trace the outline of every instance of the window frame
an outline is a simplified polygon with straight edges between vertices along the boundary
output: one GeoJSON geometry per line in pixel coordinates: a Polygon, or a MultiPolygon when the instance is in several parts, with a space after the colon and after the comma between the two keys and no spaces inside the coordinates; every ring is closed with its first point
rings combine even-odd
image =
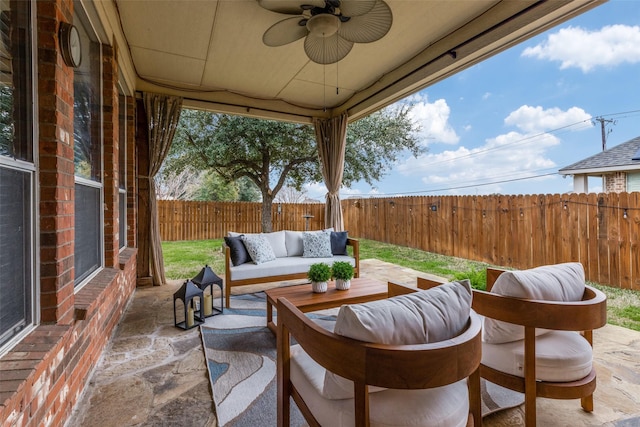
{"type": "Polygon", "coordinates": [[[127,246],[127,226],[128,222],[127,199],[127,149],[128,145],[127,98],[125,87],[121,82],[118,82],[118,100],[119,114],[118,121],[119,129],[119,172],[118,170],[119,181],[118,191],[119,197],[119,252],[122,252],[127,246]],[[120,207],[120,196],[124,194],[124,204],[120,207]],[[125,164],[120,163],[123,158],[125,164]],[[122,150],[123,154],[120,154],[120,150],[122,150]]]}
{"type": "Polygon", "coordinates": [[[31,319],[22,330],[9,339],[5,343],[0,345],[0,358],[7,353],[33,331],[41,322],[40,309],[40,259],[39,255],[40,241],[39,236],[40,232],[39,221],[40,216],[39,205],[40,195],[39,191],[38,142],[38,129],[39,125],[38,106],[37,33],[37,18],[36,14],[37,4],[35,0],[30,0],[21,4],[29,4],[28,19],[30,27],[28,33],[29,41],[27,45],[29,50],[26,54],[29,81],[23,86],[26,91],[25,98],[27,104],[24,108],[28,125],[27,135],[30,139],[32,162],[0,155],[0,168],[16,170],[28,173],[30,180],[29,188],[31,196],[29,202],[30,206],[29,217],[25,222],[29,223],[31,232],[28,239],[30,246],[28,252],[31,264],[29,273],[31,278],[29,286],[31,295],[30,300],[30,309],[31,319]]]}
{"type": "MultiPolygon", "coordinates": [[[[86,32],[93,43],[97,43],[100,58],[98,62],[98,71],[99,75],[97,79],[99,86],[97,90],[99,100],[96,119],[98,123],[97,127],[100,131],[96,132],[100,147],[100,170],[98,174],[99,181],[82,177],[74,173],[74,185],[82,185],[88,187],[99,189],[99,206],[104,206],[104,102],[104,97],[103,93],[104,85],[104,67],[102,61],[103,53],[101,35],[92,22],[91,10],[87,9],[82,2],[74,1],[74,23],[82,25],[81,34],[86,32]]],[[[105,268],[105,256],[104,209],[100,207],[98,216],[99,234],[98,242],[99,262],[98,267],[85,276],[79,281],[77,281],[78,274],[75,271],[74,286],[74,292],[77,293],[98,274],[105,268]]],[[[76,238],[74,238],[74,247],[76,243],[76,238]]],[[[75,257],[78,254],[74,249],[75,257]]],[[[74,205],[78,201],[74,199],[74,205]]],[[[76,265],[74,261],[74,271],[76,265]]]]}

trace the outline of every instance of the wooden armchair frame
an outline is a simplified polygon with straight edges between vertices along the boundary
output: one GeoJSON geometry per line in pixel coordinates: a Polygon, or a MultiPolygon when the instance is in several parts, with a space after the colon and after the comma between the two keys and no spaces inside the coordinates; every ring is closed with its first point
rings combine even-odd
{"type": "MultiPolygon", "coordinates": [[[[431,344],[399,346],[366,343],[337,335],[317,325],[283,297],[278,300],[277,369],[278,399],[277,403],[278,427],[290,426],[290,396],[294,400],[310,426],[315,427],[320,425],[290,380],[290,341],[292,336],[311,358],[326,369],[354,382],[355,426],[369,426],[369,406],[368,385],[399,389],[427,389],[450,384],[468,377],[470,408],[467,426],[481,425],[481,412],[479,367],[481,358],[481,322],[479,316],[472,311],[467,329],[461,335],[449,340],[431,344]]],[[[402,293],[416,291],[406,288],[402,293]]]]}
{"type": "MultiPolygon", "coordinates": [[[[480,372],[483,378],[502,386],[525,394],[525,421],[527,426],[536,426],[536,396],[557,399],[581,399],[581,405],[584,410],[589,412],[593,411],[593,393],[596,387],[596,377],[595,368],[581,380],[569,382],[554,382],[536,381],[535,354],[535,328],[581,332],[585,339],[593,346],[593,330],[606,325],[606,295],[594,288],[587,285],[581,302],[561,302],[529,300],[504,296],[488,292],[474,290],[472,307],[478,314],[491,318],[523,326],[525,330],[524,347],[524,377],[515,376],[481,365],[480,372]]],[[[506,270],[487,269],[487,290],[490,291],[497,277],[506,270]]]]}

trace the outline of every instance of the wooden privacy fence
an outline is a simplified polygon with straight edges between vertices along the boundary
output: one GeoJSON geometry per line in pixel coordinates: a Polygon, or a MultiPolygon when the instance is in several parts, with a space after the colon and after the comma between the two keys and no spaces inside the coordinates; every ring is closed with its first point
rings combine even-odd
{"type": "MultiPolygon", "coordinates": [[[[631,193],[504,196],[426,196],[358,199],[347,199],[342,202],[345,226],[351,236],[416,248],[431,252],[489,263],[495,265],[522,269],[547,264],[574,261],[582,262],[588,280],[617,287],[640,290],[640,193],[631,193]]],[[[245,232],[260,232],[260,203],[231,203],[160,201],[160,216],[161,232],[163,240],[191,240],[220,238],[229,230],[245,232]]],[[[304,214],[314,215],[308,229],[321,229],[324,225],[324,204],[277,204],[273,206],[273,229],[305,230],[304,214]]]]}
{"type": "MultiPolygon", "coordinates": [[[[171,200],[158,200],[160,231],[162,240],[167,241],[190,240],[217,239],[224,237],[228,231],[234,231],[248,233],[261,233],[261,203],[243,202],[206,202],[171,200]]],[[[274,203],[272,210],[272,227],[274,231],[287,229],[292,230],[305,230],[308,215],[308,230],[316,230],[324,227],[324,213],[325,205],[320,203],[304,204],[284,204],[274,203]]]]}

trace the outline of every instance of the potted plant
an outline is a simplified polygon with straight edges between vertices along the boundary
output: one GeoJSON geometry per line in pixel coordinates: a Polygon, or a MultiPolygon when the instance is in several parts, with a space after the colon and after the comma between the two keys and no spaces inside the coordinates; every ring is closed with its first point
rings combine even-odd
{"type": "Polygon", "coordinates": [[[307,274],[308,279],[311,281],[312,287],[313,292],[319,293],[326,292],[328,286],[327,282],[331,277],[331,268],[328,264],[324,263],[316,263],[311,265],[309,270],[307,274]]]}
{"type": "Polygon", "coordinates": [[[349,289],[350,285],[350,280],[354,275],[354,268],[349,262],[343,261],[338,261],[333,264],[332,269],[332,275],[335,280],[336,289],[340,290],[344,290],[349,289]]]}

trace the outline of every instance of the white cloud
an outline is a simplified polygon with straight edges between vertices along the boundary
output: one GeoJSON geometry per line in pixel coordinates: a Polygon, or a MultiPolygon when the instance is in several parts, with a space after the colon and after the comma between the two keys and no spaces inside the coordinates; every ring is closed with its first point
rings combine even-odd
{"type": "Polygon", "coordinates": [[[563,28],[556,33],[550,34],[546,40],[536,46],[527,48],[523,51],[522,56],[561,62],[561,70],[573,67],[579,68],[586,73],[597,67],[610,68],[625,63],[640,63],[640,26],[612,25],[597,31],[591,31],[578,27],[563,28]]]}
{"type": "MultiPolygon", "coordinates": [[[[470,194],[470,188],[462,188],[474,183],[479,185],[475,190],[479,194],[498,193],[504,191],[509,181],[557,172],[557,165],[548,154],[550,148],[560,144],[560,140],[556,135],[545,132],[586,120],[591,128],[590,115],[580,108],[574,107],[564,110],[557,108],[546,109],[525,105],[510,113],[504,120],[506,125],[516,127],[519,131],[513,131],[487,139],[483,145],[475,148],[460,147],[456,149],[435,153],[429,152],[417,158],[408,158],[395,169],[404,176],[420,179],[426,189],[436,190],[450,188],[450,194],[470,194]],[[494,182],[490,185],[480,185],[494,182]]],[[[539,180],[557,179],[556,175],[536,177],[539,180]]],[[[585,129],[586,126],[580,126],[575,129],[585,129]]]]}
{"type": "MultiPolygon", "coordinates": [[[[524,105],[512,112],[504,119],[504,123],[510,126],[514,126],[523,131],[529,133],[537,133],[555,130],[578,123],[587,123],[590,128],[592,125],[591,120],[592,116],[579,107],[572,107],[565,111],[558,108],[550,108],[545,110],[541,106],[533,107],[524,105]]],[[[585,127],[580,125],[579,130],[585,127]]]]}
{"type": "Polygon", "coordinates": [[[485,100],[492,96],[491,92],[485,92],[482,97],[483,100],[485,100]]]}
{"type": "MultiPolygon", "coordinates": [[[[548,148],[559,144],[558,138],[549,134],[536,135],[534,137],[516,132],[512,132],[487,140],[483,146],[471,149],[464,147],[435,154],[428,153],[416,159],[411,158],[397,168],[403,175],[419,177],[427,189],[435,189],[461,187],[474,183],[480,184],[492,182],[503,181],[539,175],[541,170],[553,170],[557,165],[545,155],[548,148]]],[[[502,192],[503,184],[497,183],[492,185],[479,186],[477,191],[482,194],[502,192]]],[[[462,193],[469,194],[469,189],[462,188],[457,190],[450,190],[452,194],[462,193]]]]}
{"type": "Polygon", "coordinates": [[[413,107],[411,111],[411,118],[418,123],[421,129],[418,136],[424,146],[437,142],[449,144],[458,144],[459,138],[455,131],[448,122],[450,114],[450,109],[445,99],[439,99],[432,103],[428,101],[427,95],[419,93],[408,98],[408,101],[413,103],[413,107]]]}

